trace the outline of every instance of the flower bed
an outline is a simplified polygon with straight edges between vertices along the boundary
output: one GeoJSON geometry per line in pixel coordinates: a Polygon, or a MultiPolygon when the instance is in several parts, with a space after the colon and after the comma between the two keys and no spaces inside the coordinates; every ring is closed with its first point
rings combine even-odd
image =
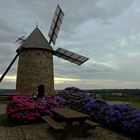
{"type": "Polygon", "coordinates": [[[70,107],[73,109],[80,111],[89,115],[90,115],[92,120],[102,124],[103,126],[116,130],[127,133],[127,134],[131,134],[135,136],[140,136],[140,110],[139,110],[132,106],[128,104],[119,104],[111,105],[107,104],[104,100],[100,99],[95,99],[97,100],[88,97],[86,94],[82,96],[80,92],[62,92],[58,94],[69,101],[70,101],[70,107]],[[71,98],[68,97],[73,97],[71,96],[75,96],[79,97],[79,100],[74,100],[71,98]],[[63,94],[65,95],[62,95],[63,94]]]}
{"type": "Polygon", "coordinates": [[[52,117],[54,116],[50,110],[51,108],[62,107],[68,107],[90,115],[92,120],[101,123],[103,126],[111,128],[125,132],[136,136],[140,136],[140,111],[133,107],[127,104],[108,105],[104,100],[100,99],[96,99],[96,100],[91,98],[85,93],[80,92],[79,90],[74,91],[76,90],[67,89],[62,92],[59,93],[55,96],[48,96],[43,98],[36,102],[30,97],[28,97],[20,95],[13,96],[13,98],[11,102],[7,105],[7,113],[6,113],[8,118],[15,121],[27,123],[39,121],[37,120],[43,115],[48,115],[52,117]]]}

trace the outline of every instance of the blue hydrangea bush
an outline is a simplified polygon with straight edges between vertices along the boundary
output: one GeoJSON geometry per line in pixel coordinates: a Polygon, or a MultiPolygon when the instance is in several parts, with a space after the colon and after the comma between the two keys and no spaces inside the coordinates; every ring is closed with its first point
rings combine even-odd
{"type": "Polygon", "coordinates": [[[75,92],[69,88],[69,89],[67,89],[67,92],[62,92],[57,95],[59,96],[60,94],[61,98],[65,98],[69,103],[69,107],[70,107],[73,109],[80,111],[89,115],[90,115],[92,120],[96,122],[100,123],[105,127],[106,127],[124,132],[128,134],[131,134],[135,136],[140,136],[140,110],[139,110],[132,106],[128,104],[117,104],[111,105],[107,104],[104,100],[100,99],[93,99],[91,98],[85,93],[80,92],[80,90],[75,92]],[[72,98],[73,96],[76,97],[78,97],[78,99],[72,98]],[[68,92],[68,90],[70,90],[70,92],[68,92]],[[69,97],[71,98],[68,98],[69,97]]]}

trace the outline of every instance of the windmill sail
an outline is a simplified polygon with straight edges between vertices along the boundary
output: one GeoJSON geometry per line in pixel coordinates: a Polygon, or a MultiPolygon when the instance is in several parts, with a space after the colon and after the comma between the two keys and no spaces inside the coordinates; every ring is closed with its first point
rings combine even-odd
{"type": "Polygon", "coordinates": [[[51,44],[51,42],[55,45],[56,40],[58,35],[59,29],[60,31],[60,26],[61,26],[64,15],[64,14],[59,5],[57,5],[56,9],[52,22],[49,32],[48,37],[49,35],[50,41],[49,39],[49,44],[51,44]]]}
{"type": "Polygon", "coordinates": [[[87,61],[89,58],[86,57],[75,53],[62,48],[58,48],[55,52],[55,54],[54,55],[64,59],[65,60],[70,61],[68,62],[74,63],[78,65],[80,65],[87,61]]]}
{"type": "Polygon", "coordinates": [[[21,49],[16,55],[13,59],[10,64],[7,68],[3,74],[0,79],[0,84],[1,82],[11,67],[21,52],[23,50],[21,49]]]}

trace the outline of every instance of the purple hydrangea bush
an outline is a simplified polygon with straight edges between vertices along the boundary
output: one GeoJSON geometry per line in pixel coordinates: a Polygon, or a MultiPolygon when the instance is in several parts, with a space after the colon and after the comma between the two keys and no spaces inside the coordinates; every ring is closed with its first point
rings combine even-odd
{"type": "Polygon", "coordinates": [[[78,111],[83,111],[85,105],[83,101],[82,103],[82,100],[89,98],[89,94],[88,96],[87,93],[83,91],[80,90],[80,89],[73,87],[70,87],[66,88],[62,91],[58,92],[57,96],[60,97],[66,101],[68,103],[66,103],[68,107],[78,111]]]}
{"type": "Polygon", "coordinates": [[[43,108],[40,112],[41,115],[46,115],[45,110],[49,110],[54,108],[67,107],[69,105],[69,101],[68,103],[65,99],[58,96],[48,96],[44,97],[37,102],[36,102],[38,106],[44,107],[43,108]]]}

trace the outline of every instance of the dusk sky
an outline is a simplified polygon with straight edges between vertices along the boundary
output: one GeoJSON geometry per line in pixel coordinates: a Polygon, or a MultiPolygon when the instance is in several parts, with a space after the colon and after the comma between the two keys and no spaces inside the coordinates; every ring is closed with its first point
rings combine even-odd
{"type": "MultiPolygon", "coordinates": [[[[55,86],[56,89],[62,89],[69,86],[74,86],[83,89],[119,88],[140,88],[140,0],[0,0],[0,74],[1,76],[16,54],[16,50],[20,44],[15,42],[16,39],[24,35],[27,37],[34,29],[37,24],[44,35],[48,40],[48,33],[57,4],[59,4],[65,14],[59,35],[57,39],[56,44],[53,48],[56,49],[60,47],[74,52],[80,54],[89,58],[89,60],[80,66],[74,64],[54,56],[54,64],[55,86]]],[[[0,88],[15,88],[17,67],[17,60],[0,84],[0,88]]]]}

